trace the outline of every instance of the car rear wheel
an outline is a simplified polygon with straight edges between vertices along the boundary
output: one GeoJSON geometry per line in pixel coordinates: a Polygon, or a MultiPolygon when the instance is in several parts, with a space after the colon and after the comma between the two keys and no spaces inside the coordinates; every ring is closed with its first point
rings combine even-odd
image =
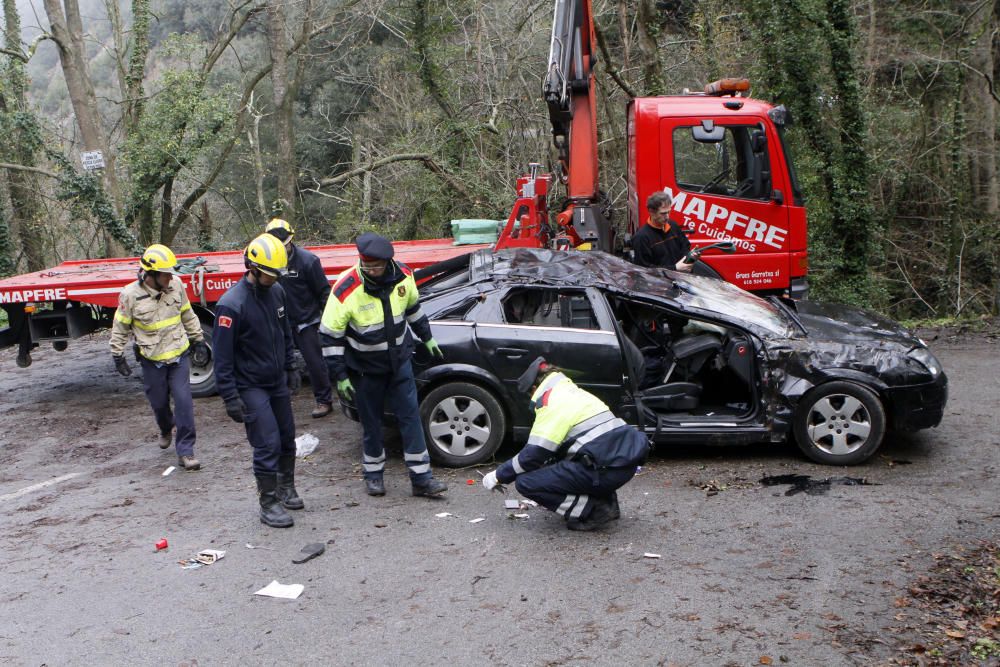
{"type": "Polygon", "coordinates": [[[877,395],[868,389],[852,382],[832,381],[815,387],[806,394],[799,403],[794,420],[794,432],[798,447],[811,459],[820,463],[835,465],[854,465],[864,462],[873,455],[882,442],[886,429],[885,411],[877,395]]]}
{"type": "Polygon", "coordinates": [[[453,382],[438,387],[429,392],[420,404],[420,414],[427,438],[429,454],[435,462],[451,467],[460,467],[479,464],[491,459],[502,442],[506,431],[506,419],[502,406],[493,394],[480,386],[463,382],[453,382]]]}
{"type": "MultiPolygon", "coordinates": [[[[211,360],[204,366],[196,366],[192,361],[190,365],[189,378],[192,396],[195,398],[209,397],[216,394],[216,383],[214,375],[214,370],[213,363],[211,360]]],[[[211,348],[213,324],[202,319],[200,323],[206,344],[211,348]]]]}

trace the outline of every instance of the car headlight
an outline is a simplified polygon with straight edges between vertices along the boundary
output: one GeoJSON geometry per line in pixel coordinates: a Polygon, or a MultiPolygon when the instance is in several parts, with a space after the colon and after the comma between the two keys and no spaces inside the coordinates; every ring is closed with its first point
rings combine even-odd
{"type": "Polygon", "coordinates": [[[943,371],[940,363],[932,353],[925,347],[918,347],[908,351],[908,357],[918,362],[926,368],[932,377],[936,377],[943,371]]]}

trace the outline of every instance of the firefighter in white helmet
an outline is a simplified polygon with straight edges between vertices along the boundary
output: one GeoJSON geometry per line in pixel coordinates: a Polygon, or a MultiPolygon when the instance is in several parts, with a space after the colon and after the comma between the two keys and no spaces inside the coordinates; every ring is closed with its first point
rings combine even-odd
{"type": "Polygon", "coordinates": [[[205,366],[210,362],[210,350],[204,339],[199,319],[193,311],[182,282],[176,275],[177,259],[169,247],[156,243],[147,248],[140,259],[138,280],[126,286],[121,292],[113,323],[110,344],[117,372],[128,377],[132,371],[123,353],[130,336],[135,340],[135,355],[141,366],[145,391],[160,431],[159,443],[160,449],[167,449],[173,439],[181,468],[188,470],[199,470],[200,462],[193,456],[196,437],[190,381],[190,365],[205,366]]]}

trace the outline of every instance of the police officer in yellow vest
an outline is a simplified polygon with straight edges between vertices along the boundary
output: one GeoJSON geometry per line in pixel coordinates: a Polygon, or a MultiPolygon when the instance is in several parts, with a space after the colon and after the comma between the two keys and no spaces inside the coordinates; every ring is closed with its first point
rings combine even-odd
{"type": "Polygon", "coordinates": [[[630,480],[648,455],[649,447],[646,436],[611,413],[607,405],[591,394],[579,388],[560,370],[538,357],[518,380],[518,391],[529,396],[535,418],[527,443],[520,453],[484,477],[483,484],[488,489],[502,488],[500,484],[514,482],[518,492],[564,517],[569,530],[590,531],[621,517],[616,491],[630,480]]]}
{"type": "Polygon", "coordinates": [[[112,329],[110,344],[117,372],[128,377],[132,372],[123,354],[130,335],[134,336],[136,356],[142,368],[144,388],[160,431],[159,445],[162,450],[169,447],[176,427],[175,445],[180,465],[186,470],[198,470],[201,463],[193,456],[196,436],[189,374],[191,361],[202,367],[210,362],[209,346],[205,343],[198,317],[193,312],[182,282],[176,275],[177,259],[169,247],[154,243],[141,256],[138,280],[128,285],[121,291],[112,329]]]}
{"type": "Polygon", "coordinates": [[[404,459],[409,470],[413,496],[437,496],[446,491],[448,486],[433,477],[418,410],[416,388],[411,363],[414,346],[411,327],[433,356],[442,357],[442,352],[433,337],[427,317],[421,312],[417,287],[409,268],[393,260],[394,250],[388,239],[373,233],[364,233],[356,241],[360,262],[337,277],[321,319],[320,332],[323,353],[339,393],[347,399],[354,395],[363,430],[363,468],[367,494],[375,496],[385,495],[383,476],[385,460],[381,429],[385,400],[398,422],[404,445],[404,459]]]}

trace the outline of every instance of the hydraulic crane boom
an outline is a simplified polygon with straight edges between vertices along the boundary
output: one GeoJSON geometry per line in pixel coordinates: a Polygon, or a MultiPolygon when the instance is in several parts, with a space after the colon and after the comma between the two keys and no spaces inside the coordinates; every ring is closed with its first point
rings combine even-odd
{"type": "Polygon", "coordinates": [[[548,109],[554,141],[560,161],[560,179],[567,187],[567,205],[557,216],[557,220],[567,231],[575,245],[591,243],[603,250],[610,250],[612,243],[610,224],[599,205],[600,195],[598,184],[598,147],[594,72],[595,55],[594,48],[596,43],[591,0],[556,0],[548,66],[543,85],[543,93],[548,109]]]}

